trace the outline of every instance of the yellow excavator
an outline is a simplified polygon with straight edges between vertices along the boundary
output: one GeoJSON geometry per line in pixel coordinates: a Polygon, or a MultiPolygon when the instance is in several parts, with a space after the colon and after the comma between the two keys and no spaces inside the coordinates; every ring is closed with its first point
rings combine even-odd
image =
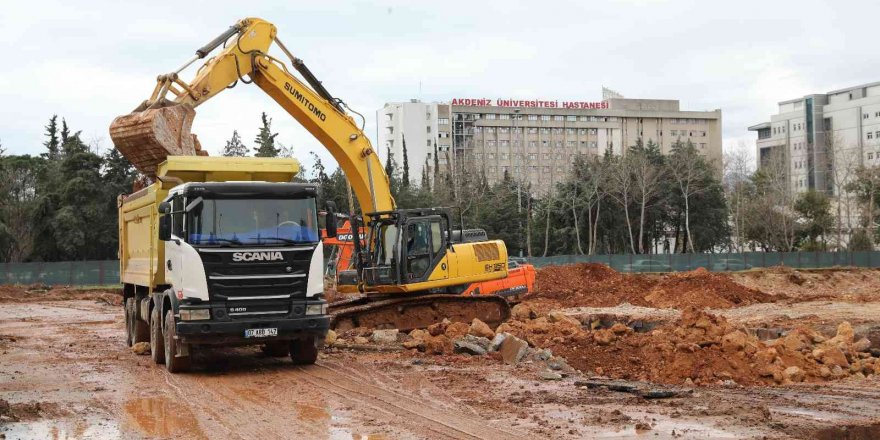
{"type": "MultiPolygon", "coordinates": [[[[454,229],[455,217],[449,208],[398,209],[392,196],[388,176],[362,128],[345,110],[358,115],[341,100],[333,97],[300,59],[295,57],[279,39],[275,25],[259,18],[244,18],[198,51],[183,66],[171,73],[160,75],[150,98],[129,114],[115,118],[109,131],[114,144],[135,167],[149,178],[155,178],[157,166],[169,156],[205,155],[191,129],[196,107],[240,83],[254,83],[271,97],[325,146],[343,170],[362,209],[363,225],[355,224],[351,228],[365,227],[369,234],[365,249],[356,241],[356,269],[351,276],[360,296],[330,306],[334,328],[341,329],[359,327],[411,329],[424,327],[443,318],[468,322],[475,317],[493,325],[506,320],[510,314],[509,306],[503,298],[495,296],[460,296],[471,283],[507,277],[507,250],[502,240],[486,240],[485,233],[454,229]],[[190,83],[181,80],[179,74],[193,63],[205,58],[221,45],[223,50],[206,60],[190,83]],[[293,75],[283,62],[267,53],[274,42],[305,82],[293,75]]],[[[328,203],[328,212],[336,209],[328,203]]]]}

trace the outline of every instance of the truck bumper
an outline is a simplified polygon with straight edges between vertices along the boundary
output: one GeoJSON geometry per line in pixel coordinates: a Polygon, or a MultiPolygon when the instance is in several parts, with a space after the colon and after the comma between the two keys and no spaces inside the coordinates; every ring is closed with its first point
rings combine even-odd
{"type": "Polygon", "coordinates": [[[312,315],[297,318],[282,317],[275,319],[262,319],[223,321],[210,320],[202,321],[180,321],[176,323],[177,334],[181,339],[183,343],[203,345],[239,345],[262,344],[269,342],[302,339],[314,336],[322,344],[330,326],[330,315],[312,315]],[[245,330],[257,328],[277,328],[278,332],[277,336],[249,338],[245,338],[245,330]]]}

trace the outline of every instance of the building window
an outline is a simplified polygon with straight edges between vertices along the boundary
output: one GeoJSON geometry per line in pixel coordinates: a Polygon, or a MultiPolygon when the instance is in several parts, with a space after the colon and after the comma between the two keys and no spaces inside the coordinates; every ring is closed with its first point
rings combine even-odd
{"type": "Polygon", "coordinates": [[[543,172],[545,173],[549,173],[550,171],[550,167],[548,166],[544,166],[543,168],[543,172]]]}
{"type": "Polygon", "coordinates": [[[875,135],[877,139],[880,139],[880,131],[876,131],[878,132],[875,132],[875,135]]]}
{"type": "Polygon", "coordinates": [[[428,112],[426,114],[426,120],[430,120],[431,118],[431,114],[432,113],[428,112]]]}
{"type": "Polygon", "coordinates": [[[561,128],[553,128],[553,133],[556,134],[563,134],[563,129],[561,128]]]}
{"type": "Polygon", "coordinates": [[[541,120],[544,121],[550,121],[551,119],[550,115],[541,115],[541,120]]]}
{"type": "Polygon", "coordinates": [[[529,127],[528,129],[528,133],[531,134],[537,134],[538,132],[538,128],[536,127],[529,127]]]}
{"type": "Polygon", "coordinates": [[[550,158],[550,154],[548,153],[543,153],[543,155],[542,156],[544,160],[549,160],[550,158]]]}
{"type": "Polygon", "coordinates": [[[564,116],[562,115],[556,115],[552,118],[556,121],[564,121],[564,116]]]}
{"type": "Polygon", "coordinates": [[[872,153],[868,153],[868,160],[873,160],[874,156],[874,154],[872,153]]]}
{"type": "Polygon", "coordinates": [[[533,160],[537,160],[538,158],[538,154],[536,153],[532,153],[528,154],[528,159],[533,160]]]}
{"type": "Polygon", "coordinates": [[[556,141],[555,143],[555,147],[560,148],[563,146],[563,142],[561,141],[556,141]]]}
{"type": "Polygon", "coordinates": [[[510,145],[509,140],[501,140],[500,142],[500,146],[503,147],[509,147],[510,145]]]}
{"type": "Polygon", "coordinates": [[[496,141],[494,140],[487,140],[486,143],[487,146],[492,147],[496,146],[496,141]]]}
{"type": "Polygon", "coordinates": [[[500,114],[499,117],[499,119],[504,120],[508,120],[510,119],[510,115],[508,114],[500,114]]]}
{"type": "Polygon", "coordinates": [[[431,133],[431,128],[430,126],[426,126],[426,133],[431,133]]]}
{"type": "Polygon", "coordinates": [[[566,115],[566,120],[569,121],[573,122],[577,121],[577,116],[573,115],[568,115],[567,117],[566,115]]]}
{"type": "Polygon", "coordinates": [[[575,141],[567,141],[567,147],[572,148],[576,147],[575,146],[575,141]]]}
{"type": "Polygon", "coordinates": [[[706,145],[706,143],[700,143],[699,145],[701,149],[705,149],[706,145]]]}
{"type": "Polygon", "coordinates": [[[449,119],[447,118],[442,118],[438,119],[438,124],[444,125],[448,125],[449,123],[449,119]]]}
{"type": "Polygon", "coordinates": [[[499,133],[506,134],[510,132],[510,128],[508,127],[499,127],[498,130],[499,133]]]}
{"type": "Polygon", "coordinates": [[[490,120],[495,120],[496,118],[496,114],[486,114],[485,117],[485,119],[490,120]]]}
{"type": "Polygon", "coordinates": [[[476,126],[473,129],[474,133],[476,133],[478,134],[482,132],[482,127],[476,126]]]}
{"type": "Polygon", "coordinates": [[[872,138],[873,140],[873,132],[868,132],[867,135],[867,139],[871,140],[872,138]]]}
{"type": "Polygon", "coordinates": [[[869,114],[868,113],[864,113],[863,115],[863,119],[867,119],[869,118],[869,114]]]}
{"type": "Polygon", "coordinates": [[[541,127],[541,133],[544,134],[550,134],[551,131],[550,128],[543,127],[542,129],[541,127]]]}
{"type": "Polygon", "coordinates": [[[678,130],[671,130],[670,132],[671,136],[678,136],[678,130]]]}
{"type": "Polygon", "coordinates": [[[513,143],[514,147],[519,147],[521,144],[522,143],[518,140],[515,140],[513,143]]]}
{"type": "Polygon", "coordinates": [[[501,153],[501,159],[503,160],[507,160],[509,158],[509,154],[507,153],[501,153]]]}
{"type": "Polygon", "coordinates": [[[487,158],[493,160],[495,159],[495,153],[487,153],[487,158]]]}
{"type": "Polygon", "coordinates": [[[547,140],[543,141],[542,142],[542,147],[546,148],[549,147],[549,141],[545,141],[547,140]]]}
{"type": "Polygon", "coordinates": [[[567,130],[566,128],[566,133],[569,134],[576,134],[576,129],[572,128],[568,128],[567,130]]]}
{"type": "Polygon", "coordinates": [[[538,119],[538,115],[533,114],[529,114],[528,116],[528,120],[533,121],[539,120],[538,119]]]}
{"type": "Polygon", "coordinates": [[[489,133],[494,134],[495,132],[495,127],[483,127],[484,133],[489,133]]]}
{"type": "Polygon", "coordinates": [[[592,141],[588,143],[591,148],[597,148],[598,146],[597,142],[596,141],[592,141]]]}
{"type": "Polygon", "coordinates": [[[530,148],[537,148],[537,141],[529,141],[529,144],[528,144],[530,148]]]}

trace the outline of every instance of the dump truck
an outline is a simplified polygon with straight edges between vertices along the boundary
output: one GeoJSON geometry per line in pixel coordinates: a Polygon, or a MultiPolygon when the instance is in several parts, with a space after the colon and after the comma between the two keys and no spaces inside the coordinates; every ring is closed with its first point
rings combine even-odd
{"type": "Polygon", "coordinates": [[[188,370],[195,347],[261,344],[266,354],[279,357],[289,355],[295,364],[312,364],[331,324],[323,294],[323,247],[320,241],[315,185],[291,182],[300,169],[295,159],[186,156],[170,156],[156,167],[155,183],[118,199],[120,276],[123,289],[127,341],[129,345],[149,341],[152,359],[173,373],[188,370]]]}

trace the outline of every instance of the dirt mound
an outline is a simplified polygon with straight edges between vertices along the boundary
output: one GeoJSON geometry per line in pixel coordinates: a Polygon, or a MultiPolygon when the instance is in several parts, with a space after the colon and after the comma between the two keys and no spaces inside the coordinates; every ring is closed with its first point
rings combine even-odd
{"type": "Polygon", "coordinates": [[[643,276],[621,274],[606,265],[593,263],[582,263],[572,265],[544,267],[537,272],[534,292],[524,297],[524,301],[534,301],[538,309],[543,304],[564,307],[592,306],[599,307],[612,306],[626,302],[636,305],[649,306],[643,297],[653,284],[651,280],[643,276]]]}
{"type": "Polygon", "coordinates": [[[727,308],[764,302],[772,302],[774,297],[756,289],[745,287],[732,280],[728,275],[709,272],[701,267],[693,271],[680,273],[675,273],[663,276],[644,298],[653,307],[682,309],[687,307],[710,308],[727,308]]]}
{"type": "Polygon", "coordinates": [[[61,286],[29,285],[31,286],[11,285],[0,285],[0,303],[16,303],[46,301],[75,300],[92,300],[101,301],[111,305],[121,305],[122,296],[120,289],[79,289],[61,286]]]}
{"type": "Polygon", "coordinates": [[[548,316],[526,321],[513,321],[503,324],[495,331],[508,332],[528,341],[533,346],[551,349],[553,353],[563,356],[571,366],[590,374],[674,384],[686,383],[715,384],[731,381],[744,385],[776,384],[800,382],[818,382],[854,376],[880,375],[880,360],[857,350],[851,327],[846,323],[841,324],[835,337],[829,339],[809,328],[800,328],[779,339],[765,342],[730,324],[725,319],[690,307],[675,324],[659,328],[649,333],[636,333],[622,324],[591,331],[565,320],[554,321],[548,316]]]}
{"type": "Polygon", "coordinates": [[[727,274],[713,273],[701,268],[690,272],[676,273],[662,276],[637,274],[622,274],[603,264],[584,263],[571,265],[546,267],[537,272],[535,291],[522,299],[536,309],[545,313],[553,308],[578,307],[609,307],[627,303],[639,306],[682,309],[693,306],[715,308],[726,308],[762,302],[771,302],[778,299],[759,290],[738,284],[727,274]]]}

